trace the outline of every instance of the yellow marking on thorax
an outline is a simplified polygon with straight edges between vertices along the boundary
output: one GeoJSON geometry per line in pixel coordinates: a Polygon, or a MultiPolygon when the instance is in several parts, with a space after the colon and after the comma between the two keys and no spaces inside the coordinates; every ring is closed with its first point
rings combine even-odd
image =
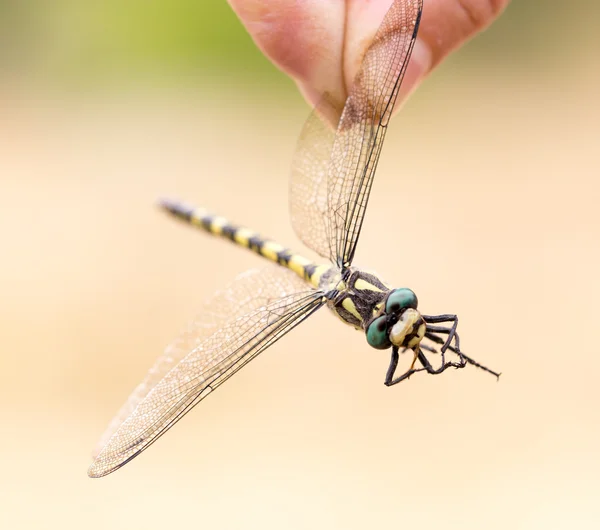
{"type": "Polygon", "coordinates": [[[277,253],[285,249],[282,245],[281,245],[272,241],[265,241],[262,246],[260,253],[265,257],[273,261],[278,261],[277,253]]]}
{"type": "Polygon", "coordinates": [[[223,227],[227,225],[228,225],[228,220],[223,217],[214,217],[209,227],[211,233],[215,234],[216,235],[221,235],[223,227]]]}
{"type": "Polygon", "coordinates": [[[354,284],[354,287],[359,290],[368,290],[378,292],[384,292],[376,286],[370,283],[365,280],[358,278],[354,284]]]}
{"type": "Polygon", "coordinates": [[[287,267],[301,277],[304,278],[305,267],[313,262],[302,256],[297,254],[293,254],[290,258],[287,267]]]}
{"type": "Polygon", "coordinates": [[[319,285],[322,275],[330,269],[330,265],[320,265],[318,266],[317,266],[313,274],[310,276],[309,281],[315,288],[319,288],[319,285]]]}
{"type": "Polygon", "coordinates": [[[345,298],[342,303],[342,307],[347,311],[357,318],[360,322],[362,322],[362,318],[355,305],[352,299],[350,298],[345,298]]]}
{"type": "Polygon", "coordinates": [[[383,302],[379,302],[378,305],[377,303],[373,309],[373,316],[377,315],[381,310],[383,305],[383,302]]]}
{"type": "Polygon", "coordinates": [[[391,285],[380,277],[377,272],[369,269],[362,269],[361,268],[362,272],[367,273],[371,275],[376,277],[386,288],[391,289],[391,285]]]}
{"type": "Polygon", "coordinates": [[[234,237],[235,242],[245,247],[249,247],[249,239],[257,235],[254,231],[246,228],[240,228],[235,232],[234,237]]]}

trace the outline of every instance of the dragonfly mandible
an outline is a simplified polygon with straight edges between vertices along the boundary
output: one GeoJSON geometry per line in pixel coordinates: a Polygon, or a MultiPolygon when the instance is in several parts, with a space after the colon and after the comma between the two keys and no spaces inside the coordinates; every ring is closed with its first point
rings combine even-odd
{"type": "Polygon", "coordinates": [[[262,270],[244,273],[205,303],[199,317],[165,351],[113,420],[102,439],[88,474],[92,477],[100,477],[115,471],[145,450],[196,405],[247,363],[319,309],[326,306],[344,322],[365,333],[368,344],[377,349],[391,349],[391,359],[384,383],[391,387],[420,371],[438,375],[450,367],[462,368],[470,364],[499,376],[463,353],[460,348],[456,314],[428,316],[419,312],[416,294],[407,287],[394,289],[375,275],[352,265],[386,131],[416,38],[422,11],[422,0],[394,0],[365,55],[341,114],[326,95],[309,117],[301,133],[293,163],[290,186],[290,210],[292,224],[300,240],[330,263],[317,264],[274,241],[199,208],[168,200],[160,202],[163,208],[178,218],[210,233],[247,248],[275,263],[262,270]],[[409,369],[395,376],[400,351],[410,351],[413,356],[409,369]],[[435,367],[427,356],[437,352],[440,358],[435,367]],[[332,115],[337,119],[337,128],[330,126],[332,115]]]}

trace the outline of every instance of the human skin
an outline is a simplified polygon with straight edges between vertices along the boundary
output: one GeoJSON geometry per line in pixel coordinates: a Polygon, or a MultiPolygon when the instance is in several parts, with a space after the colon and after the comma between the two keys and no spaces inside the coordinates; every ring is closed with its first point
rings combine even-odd
{"type": "MultiPolygon", "coordinates": [[[[393,0],[229,0],[230,4],[258,46],[273,63],[293,78],[310,104],[316,104],[324,92],[328,92],[335,101],[344,102],[363,57],[393,0]]],[[[450,53],[492,23],[506,7],[510,0],[424,0],[423,14],[417,40],[399,97],[402,101],[424,77],[450,53]]]]}

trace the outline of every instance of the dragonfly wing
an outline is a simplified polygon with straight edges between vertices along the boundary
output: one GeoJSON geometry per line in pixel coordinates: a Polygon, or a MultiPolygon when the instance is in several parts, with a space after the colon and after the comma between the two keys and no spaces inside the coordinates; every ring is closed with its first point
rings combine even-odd
{"type": "Polygon", "coordinates": [[[365,55],[338,121],[335,106],[326,99],[310,116],[302,132],[293,165],[291,192],[291,214],[294,227],[300,238],[310,247],[339,266],[346,267],[351,264],[362,226],[375,172],[388,125],[415,41],[422,10],[422,0],[394,0],[365,55]],[[336,132],[327,123],[338,123],[336,132]]]}
{"type": "Polygon", "coordinates": [[[324,304],[323,292],[306,289],[306,284],[287,269],[273,267],[244,274],[205,304],[204,310],[182,335],[171,344],[157,361],[146,378],[136,389],[111,423],[102,439],[101,446],[88,473],[92,477],[104,476],[125,464],[149,446],[206,396],[261,352],[324,304]]]}
{"type": "Polygon", "coordinates": [[[386,15],[363,59],[341,116],[331,155],[328,178],[329,222],[335,237],[337,263],[342,267],[349,266],[353,259],[357,242],[360,234],[376,168],[387,128],[415,41],[422,10],[422,0],[395,0],[386,15]]]}
{"type": "Polygon", "coordinates": [[[306,121],[300,134],[292,164],[289,195],[291,223],[296,233],[305,245],[330,261],[335,262],[336,251],[328,217],[327,182],[331,154],[335,138],[336,129],[341,113],[328,94],[325,94],[306,121]]]}

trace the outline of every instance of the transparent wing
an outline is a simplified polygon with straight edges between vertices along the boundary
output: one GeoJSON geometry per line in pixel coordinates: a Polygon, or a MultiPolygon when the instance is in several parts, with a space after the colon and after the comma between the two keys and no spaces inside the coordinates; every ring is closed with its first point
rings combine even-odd
{"type": "Polygon", "coordinates": [[[241,274],[231,283],[203,303],[197,316],[165,350],[152,367],[144,379],[135,389],[113,419],[102,436],[93,454],[94,459],[125,420],[130,416],[138,405],[167,373],[187,355],[201,345],[203,341],[227,323],[270,303],[274,299],[286,296],[295,292],[306,290],[306,284],[288,270],[270,265],[263,270],[250,270],[241,274]]]}
{"type": "Polygon", "coordinates": [[[330,124],[338,124],[342,110],[337,109],[327,93],[325,94],[306,121],[300,134],[292,164],[289,195],[291,223],[296,233],[303,243],[323,257],[335,262],[335,247],[328,219],[327,182],[331,154],[335,138],[335,128],[330,124]]]}
{"type": "Polygon", "coordinates": [[[174,343],[169,346],[153,367],[146,378],[136,389],[111,423],[102,440],[102,444],[88,473],[92,477],[103,476],[117,469],[139,454],[163,434],[200,401],[266,348],[323,305],[323,293],[316,290],[307,290],[304,282],[286,269],[271,267],[260,271],[252,271],[242,275],[221,292],[205,303],[202,313],[174,343]]]}
{"type": "Polygon", "coordinates": [[[325,118],[329,118],[334,109],[330,104],[330,110],[317,109],[309,118],[300,139],[292,171],[292,223],[300,238],[311,248],[341,267],[348,267],[353,259],[376,169],[387,128],[415,40],[422,10],[422,0],[394,0],[366,53],[342,112],[335,135],[330,129],[325,118]]]}

